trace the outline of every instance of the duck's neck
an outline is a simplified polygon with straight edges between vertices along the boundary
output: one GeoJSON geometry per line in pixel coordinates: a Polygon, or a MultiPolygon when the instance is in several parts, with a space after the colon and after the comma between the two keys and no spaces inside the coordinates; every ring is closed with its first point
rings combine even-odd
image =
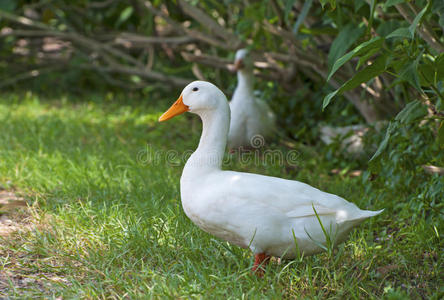
{"type": "Polygon", "coordinates": [[[253,98],[254,78],[253,73],[249,70],[241,70],[237,72],[238,83],[237,86],[233,95],[233,100],[238,99],[241,101],[248,101],[253,98]]]}
{"type": "Polygon", "coordinates": [[[220,170],[222,163],[227,141],[227,137],[230,123],[230,113],[228,103],[216,110],[203,111],[199,114],[202,120],[203,126],[202,133],[198,147],[196,150],[186,163],[185,170],[196,172],[204,172],[212,170],[220,170]]]}

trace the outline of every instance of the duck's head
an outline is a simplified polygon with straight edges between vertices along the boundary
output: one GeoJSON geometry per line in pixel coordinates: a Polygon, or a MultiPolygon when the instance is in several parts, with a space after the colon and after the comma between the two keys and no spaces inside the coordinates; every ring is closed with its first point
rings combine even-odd
{"type": "Polygon", "coordinates": [[[246,49],[240,49],[236,52],[233,70],[236,71],[246,70],[250,70],[253,69],[253,62],[250,56],[249,55],[249,51],[246,49]]]}
{"type": "Polygon", "coordinates": [[[168,120],[187,111],[198,114],[205,111],[216,110],[222,106],[228,106],[226,97],[220,89],[211,83],[203,81],[194,81],[186,86],[183,90],[180,96],[176,101],[165,113],[160,116],[159,120],[160,122],[168,120]]]}

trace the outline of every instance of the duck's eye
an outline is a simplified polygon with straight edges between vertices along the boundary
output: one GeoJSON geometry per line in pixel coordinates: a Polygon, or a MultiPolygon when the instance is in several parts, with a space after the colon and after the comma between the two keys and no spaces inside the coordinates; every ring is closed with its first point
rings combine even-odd
{"type": "Polygon", "coordinates": [[[193,91],[197,91],[200,90],[196,87],[195,87],[191,90],[193,91]]]}

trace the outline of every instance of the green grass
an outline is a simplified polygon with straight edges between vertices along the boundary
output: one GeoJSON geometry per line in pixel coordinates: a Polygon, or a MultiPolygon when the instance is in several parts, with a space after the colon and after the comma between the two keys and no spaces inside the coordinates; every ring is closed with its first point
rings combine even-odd
{"type": "MultiPolygon", "coordinates": [[[[162,124],[157,123],[157,118],[173,100],[151,105],[148,101],[112,99],[93,95],[90,101],[77,101],[73,99],[41,99],[33,94],[1,96],[0,109],[0,182],[6,189],[14,189],[26,196],[32,209],[35,228],[0,240],[0,273],[6,274],[10,281],[0,292],[0,297],[21,298],[126,298],[279,299],[283,298],[394,299],[440,298],[444,295],[443,269],[442,212],[432,216],[424,214],[422,208],[404,203],[405,199],[395,192],[375,189],[368,191],[368,182],[361,177],[351,178],[344,175],[328,175],[333,163],[310,148],[293,145],[300,153],[298,166],[252,165],[233,161],[226,167],[303,181],[343,197],[366,209],[386,209],[383,214],[367,221],[351,234],[349,240],[334,251],[293,261],[274,262],[267,267],[266,275],[261,279],[251,275],[252,256],[250,252],[216,239],[194,226],[182,211],[179,194],[179,180],[183,164],[178,158],[175,165],[167,164],[165,158],[167,151],[173,149],[179,154],[196,148],[201,126],[196,116],[179,117],[162,124]],[[146,152],[162,154],[158,160],[146,164],[146,152]],[[16,284],[27,277],[27,284],[16,284]]],[[[274,145],[284,151],[290,150],[282,146],[274,145]]]]}

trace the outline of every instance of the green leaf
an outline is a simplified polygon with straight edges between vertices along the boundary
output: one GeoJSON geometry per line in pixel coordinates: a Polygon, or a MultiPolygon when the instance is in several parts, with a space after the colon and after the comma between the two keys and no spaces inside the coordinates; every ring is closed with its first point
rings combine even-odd
{"type": "Polygon", "coordinates": [[[312,5],[313,1],[314,0],[308,0],[306,1],[305,1],[300,14],[299,15],[293,27],[293,32],[296,36],[297,34],[300,26],[306,17],[312,5]]]}
{"type": "Polygon", "coordinates": [[[377,150],[374,155],[373,155],[369,161],[371,161],[380,155],[386,148],[390,139],[392,132],[393,131],[395,127],[395,123],[391,122],[390,123],[387,129],[385,136],[383,140],[380,144],[377,150]]]}
{"type": "Polygon", "coordinates": [[[417,58],[409,63],[408,63],[400,70],[399,77],[400,78],[408,82],[419,91],[421,91],[422,90],[419,81],[420,83],[418,72],[418,65],[422,55],[422,51],[417,57],[417,58]]]}
{"type": "Polygon", "coordinates": [[[406,1],[404,0],[389,0],[384,4],[384,8],[387,8],[395,5],[400,3],[404,3],[406,1]]]}
{"type": "Polygon", "coordinates": [[[355,69],[358,70],[360,67],[362,65],[371,57],[377,53],[379,52],[380,48],[375,48],[373,49],[372,49],[368,52],[365,55],[361,56],[355,69]]]}
{"type": "Polygon", "coordinates": [[[324,98],[323,103],[322,110],[323,110],[328,106],[332,99],[339,91],[339,89],[336,90],[330,93],[324,98]]]}
{"type": "Polygon", "coordinates": [[[430,6],[431,1],[428,1],[426,6],[420,11],[413,21],[409,27],[409,31],[411,35],[411,38],[413,38],[417,27],[420,22],[421,21],[423,16],[430,6]]]}
{"type": "Polygon", "coordinates": [[[141,82],[142,80],[139,76],[135,75],[131,75],[133,76],[130,76],[131,81],[137,84],[141,82]]]}
{"type": "Polygon", "coordinates": [[[118,26],[128,20],[131,16],[133,12],[133,8],[132,6],[128,6],[122,11],[117,22],[117,26],[118,26]]]}
{"type": "Polygon", "coordinates": [[[250,19],[243,19],[237,23],[236,28],[236,32],[237,34],[242,36],[247,35],[250,33],[253,27],[254,22],[250,19]]]}
{"type": "Polygon", "coordinates": [[[442,53],[435,58],[435,68],[437,72],[436,77],[438,82],[439,81],[444,81],[444,53],[442,53]]]}
{"type": "Polygon", "coordinates": [[[412,39],[414,38],[414,36],[416,28],[430,5],[429,1],[426,6],[420,11],[413,21],[409,27],[402,27],[395,30],[386,37],[387,38],[391,38],[398,37],[412,39]]]}
{"type": "Polygon", "coordinates": [[[304,34],[315,35],[324,35],[322,34],[328,35],[332,35],[336,36],[338,34],[338,30],[334,28],[325,26],[324,27],[316,28],[308,28],[304,26],[304,24],[303,23],[300,27],[299,31],[304,34]]]}
{"type": "Polygon", "coordinates": [[[329,81],[332,75],[343,65],[348,61],[354,57],[360,55],[362,55],[366,53],[372,49],[377,48],[379,49],[382,45],[383,41],[383,39],[379,37],[375,37],[359,45],[351,51],[346,54],[337,60],[335,62],[329,74],[328,73],[327,81],[329,81]]]}
{"type": "Polygon", "coordinates": [[[427,115],[427,110],[425,106],[419,101],[418,100],[414,100],[406,105],[397,115],[395,118],[395,120],[400,122],[401,123],[407,124],[413,121],[423,117],[427,115]]]}
{"type": "Polygon", "coordinates": [[[380,56],[370,65],[366,67],[354,75],[351,79],[344,83],[340,89],[341,93],[352,89],[358,86],[362,83],[366,82],[382,73],[386,70],[387,62],[389,56],[385,54],[380,56]]]}
{"type": "Polygon", "coordinates": [[[367,32],[368,34],[373,26],[374,13],[376,5],[377,0],[370,0],[370,14],[367,28],[367,32]]]}
{"type": "Polygon", "coordinates": [[[328,57],[328,66],[331,67],[335,61],[339,58],[344,55],[344,54],[357,40],[365,32],[365,28],[361,26],[355,26],[357,24],[349,23],[340,31],[338,35],[332,43],[328,57]]]}
{"type": "Polygon", "coordinates": [[[386,37],[397,29],[401,27],[401,21],[395,19],[391,19],[380,23],[378,27],[377,25],[376,32],[376,34],[382,37],[386,37]]]}
{"type": "Polygon", "coordinates": [[[354,3],[354,12],[358,12],[358,10],[366,4],[365,0],[355,0],[354,3]]]}
{"type": "Polygon", "coordinates": [[[328,105],[334,96],[339,95],[346,91],[350,90],[356,87],[362,83],[366,82],[382,73],[386,70],[387,63],[390,57],[386,54],[380,56],[370,65],[363,69],[357,73],[350,79],[346,82],[338,89],[333,92],[329,93],[325,98],[324,96],[323,105],[323,111],[328,105]]]}
{"type": "Polygon", "coordinates": [[[411,36],[410,31],[408,27],[402,27],[397,29],[388,35],[387,36],[386,38],[392,38],[396,37],[409,38],[410,40],[411,36]]]}
{"type": "Polygon", "coordinates": [[[336,7],[336,0],[320,0],[321,5],[324,10],[324,6],[328,3],[329,3],[333,11],[336,7]]]}
{"type": "Polygon", "coordinates": [[[436,74],[437,76],[437,70],[436,70],[434,65],[432,62],[426,61],[426,63],[418,65],[418,74],[421,86],[429,86],[434,83],[435,77],[436,74]]]}

